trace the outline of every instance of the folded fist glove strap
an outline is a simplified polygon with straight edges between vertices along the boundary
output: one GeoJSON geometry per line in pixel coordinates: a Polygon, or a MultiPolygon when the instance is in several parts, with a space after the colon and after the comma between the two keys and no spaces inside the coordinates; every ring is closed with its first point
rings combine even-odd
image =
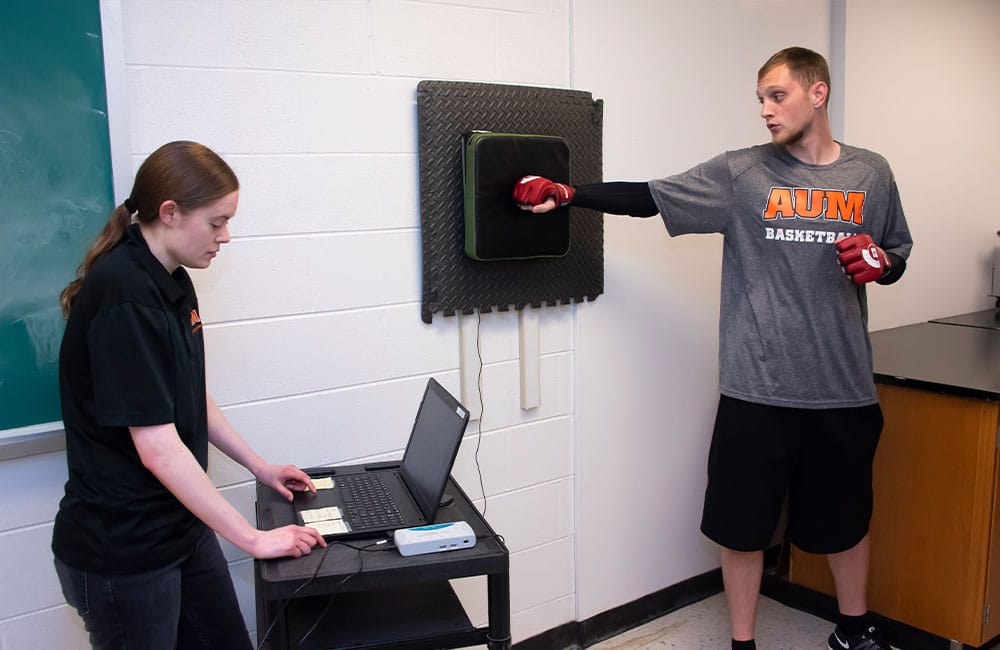
{"type": "Polygon", "coordinates": [[[515,186],[513,194],[515,201],[519,204],[533,206],[543,204],[548,198],[553,198],[559,207],[567,205],[572,201],[574,194],[574,187],[561,183],[557,183],[545,178],[537,176],[523,176],[515,186]]]}
{"type": "Polygon", "coordinates": [[[891,265],[884,251],[876,245],[868,234],[861,233],[847,237],[837,241],[838,259],[846,274],[850,276],[853,282],[857,284],[863,284],[878,280],[885,274],[891,265]]]}

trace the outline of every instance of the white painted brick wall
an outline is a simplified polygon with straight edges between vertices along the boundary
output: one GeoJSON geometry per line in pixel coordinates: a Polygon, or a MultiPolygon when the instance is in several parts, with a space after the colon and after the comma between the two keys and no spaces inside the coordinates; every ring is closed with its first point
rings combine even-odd
{"type": "Polygon", "coordinates": [[[227,159],[240,178],[241,186],[238,217],[231,222],[232,235],[241,238],[254,236],[401,229],[417,229],[419,225],[417,158],[415,153],[402,153],[397,155],[347,154],[260,155],[230,155],[227,159]]]}
{"type": "MultiPolygon", "coordinates": [[[[208,379],[214,396],[254,448],[269,459],[307,466],[401,455],[425,381],[432,375],[459,394],[457,319],[438,316],[430,326],[420,320],[421,274],[415,85],[423,77],[569,86],[569,0],[497,2],[141,0],[104,5],[120,13],[124,36],[125,79],[133,169],[160,144],[173,139],[200,140],[225,156],[242,180],[240,209],[232,224],[234,240],[206,272],[193,272],[206,325],[208,379]]],[[[512,547],[515,639],[571,620],[573,589],[573,306],[548,309],[541,318],[541,407],[526,413],[518,408],[517,315],[488,313],[482,320],[485,420],[471,425],[454,470],[458,482],[483,507],[475,449],[478,443],[488,517],[512,547]],[[555,613],[554,618],[527,615],[522,626],[521,611],[555,613]]],[[[50,562],[51,523],[66,475],[63,453],[6,462],[0,471],[0,487],[9,495],[39,475],[45,479],[0,515],[0,547],[5,579],[20,585],[17,597],[0,596],[0,648],[86,647],[82,625],[64,604],[50,562]]],[[[248,518],[253,518],[254,486],[247,471],[213,450],[209,474],[227,498],[248,518]]],[[[223,546],[249,627],[255,628],[251,560],[226,541],[223,546]]],[[[484,589],[462,587],[470,611],[485,611],[484,589]]]]}

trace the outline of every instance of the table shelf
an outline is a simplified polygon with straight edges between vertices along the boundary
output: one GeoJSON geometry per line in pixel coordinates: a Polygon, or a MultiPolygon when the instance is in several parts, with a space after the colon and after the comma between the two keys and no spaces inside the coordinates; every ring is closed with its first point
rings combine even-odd
{"type": "Polygon", "coordinates": [[[399,648],[439,648],[443,645],[473,645],[486,643],[487,629],[477,629],[470,622],[462,605],[448,582],[416,584],[387,589],[342,593],[329,596],[315,596],[296,600],[296,605],[287,615],[289,645],[303,650],[399,648]],[[306,638],[306,633],[314,627],[313,631],[306,638]]]}

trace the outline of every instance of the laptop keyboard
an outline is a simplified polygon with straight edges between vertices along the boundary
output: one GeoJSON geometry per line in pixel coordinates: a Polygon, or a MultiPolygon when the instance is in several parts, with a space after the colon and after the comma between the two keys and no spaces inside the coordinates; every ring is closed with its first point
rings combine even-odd
{"type": "Polygon", "coordinates": [[[335,480],[341,492],[345,513],[354,529],[401,526],[404,522],[393,498],[385,483],[383,475],[379,473],[340,476],[335,480]]]}

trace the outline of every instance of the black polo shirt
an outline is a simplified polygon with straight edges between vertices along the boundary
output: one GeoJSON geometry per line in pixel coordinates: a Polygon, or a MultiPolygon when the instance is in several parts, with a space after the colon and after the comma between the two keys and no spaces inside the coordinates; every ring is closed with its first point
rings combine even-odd
{"type": "Polygon", "coordinates": [[[55,522],[52,547],[56,556],[75,569],[107,573],[135,573],[167,565],[189,554],[204,527],[141,463],[127,427],[174,423],[182,440],[204,469],[207,465],[208,440],[203,335],[194,288],[183,266],[170,275],[151,253],[137,225],[131,225],[120,242],[93,266],[74,302],[60,349],[60,389],[69,477],[55,522]]]}

